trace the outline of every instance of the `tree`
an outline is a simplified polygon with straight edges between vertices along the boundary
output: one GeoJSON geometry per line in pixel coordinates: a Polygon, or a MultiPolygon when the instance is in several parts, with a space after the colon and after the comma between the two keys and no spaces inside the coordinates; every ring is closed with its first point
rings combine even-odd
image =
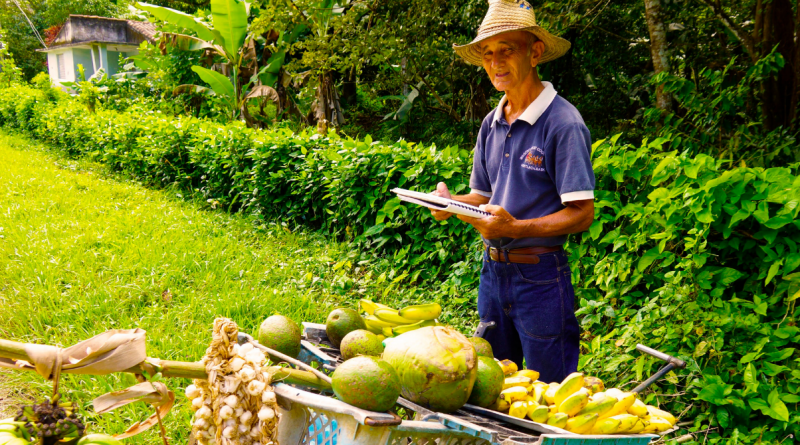
{"type": "MultiPolygon", "coordinates": [[[[655,75],[664,72],[669,73],[669,62],[666,31],[662,16],[662,10],[660,0],[644,0],[648,27],[650,39],[650,45],[655,75]]],[[[671,107],[671,97],[664,93],[663,85],[657,86],[657,107],[667,112],[671,107]]]]}
{"type": "MultiPolygon", "coordinates": [[[[271,86],[259,85],[259,74],[267,73],[268,65],[245,81],[239,77],[243,67],[249,62],[254,64],[254,71],[258,70],[254,54],[250,54],[255,36],[250,32],[248,23],[249,7],[245,2],[238,0],[210,0],[213,27],[188,14],[172,9],[144,3],[136,3],[137,7],[147,11],[157,18],[173,25],[193,31],[197,36],[172,33],[163,33],[162,38],[169,44],[187,50],[204,50],[222,58],[227,75],[198,65],[191,68],[228,107],[229,116],[232,120],[242,118],[250,125],[255,124],[247,109],[248,100],[263,97],[278,101],[277,93],[271,86]]],[[[183,85],[176,88],[178,92],[183,91],[206,92],[209,88],[197,85],[183,85]]]]}

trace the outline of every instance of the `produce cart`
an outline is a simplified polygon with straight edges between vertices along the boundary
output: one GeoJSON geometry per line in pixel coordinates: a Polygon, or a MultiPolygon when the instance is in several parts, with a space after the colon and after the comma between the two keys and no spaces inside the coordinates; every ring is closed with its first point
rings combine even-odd
{"type": "MultiPolygon", "coordinates": [[[[284,445],[383,445],[415,444],[462,445],[514,445],[518,444],[599,445],[645,445],[661,436],[651,434],[596,436],[575,434],[559,428],[509,416],[499,412],[470,405],[465,406],[451,414],[434,412],[400,397],[393,413],[379,413],[362,410],[330,397],[279,383],[276,387],[282,416],[279,431],[279,444],[284,445]]],[[[299,359],[306,364],[331,372],[342,362],[341,353],[328,342],[324,324],[303,323],[302,349],[299,359]]],[[[679,360],[639,344],[638,349],[667,361],[667,365],[633,391],[638,392],[673,368],[686,366],[679,360]]],[[[255,342],[250,335],[239,333],[239,343],[255,342]]]]}

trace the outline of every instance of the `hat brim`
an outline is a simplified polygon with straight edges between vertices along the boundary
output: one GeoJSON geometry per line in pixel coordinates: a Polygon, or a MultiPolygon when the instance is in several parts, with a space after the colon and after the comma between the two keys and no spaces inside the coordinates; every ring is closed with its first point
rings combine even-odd
{"type": "Polygon", "coordinates": [[[515,31],[529,31],[545,44],[545,51],[542,56],[539,63],[545,63],[556,59],[562,56],[568,51],[571,46],[570,42],[562,38],[556,36],[550,33],[539,26],[532,26],[530,27],[508,28],[503,28],[485,33],[480,35],[467,45],[453,45],[454,51],[465,61],[470,64],[478,66],[482,66],[482,58],[480,50],[480,43],[487,39],[503,33],[515,31]]]}

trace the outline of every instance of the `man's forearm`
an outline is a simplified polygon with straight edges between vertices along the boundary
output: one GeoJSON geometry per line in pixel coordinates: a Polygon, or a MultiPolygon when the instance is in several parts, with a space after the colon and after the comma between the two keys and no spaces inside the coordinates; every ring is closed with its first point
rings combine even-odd
{"type": "Polygon", "coordinates": [[[586,200],[584,201],[577,201],[568,203],[567,207],[555,213],[539,218],[524,220],[517,220],[513,225],[510,231],[513,238],[540,237],[550,237],[582,232],[588,229],[592,224],[594,217],[594,205],[593,200],[586,200]]]}
{"type": "Polygon", "coordinates": [[[477,206],[489,203],[490,198],[476,193],[471,193],[464,195],[455,195],[451,196],[451,199],[470,205],[477,206]]]}

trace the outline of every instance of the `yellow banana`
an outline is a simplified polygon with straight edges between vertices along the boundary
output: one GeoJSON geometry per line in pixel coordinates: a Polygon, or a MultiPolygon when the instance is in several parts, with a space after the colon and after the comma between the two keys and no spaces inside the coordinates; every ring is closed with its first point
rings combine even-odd
{"type": "Polygon", "coordinates": [[[382,334],[382,329],[380,334],[379,332],[377,335],[378,340],[382,342],[385,338],[387,338],[386,336],[382,334]]]}
{"type": "Polygon", "coordinates": [[[677,421],[675,417],[670,413],[666,411],[662,410],[651,405],[646,405],[647,410],[649,415],[659,417],[667,420],[673,427],[677,421]]]}
{"type": "Polygon", "coordinates": [[[533,385],[529,391],[530,396],[532,400],[538,404],[545,404],[544,394],[545,392],[545,388],[539,385],[533,385]]]}
{"type": "Polygon", "coordinates": [[[569,375],[564,379],[557,390],[556,389],[554,400],[556,405],[560,405],[565,399],[583,387],[584,377],[583,373],[576,372],[569,375]]]}
{"type": "MultiPolygon", "coordinates": [[[[617,433],[625,433],[632,429],[640,419],[636,416],[631,414],[621,414],[609,418],[620,420],[620,424],[616,432],[617,433]]],[[[601,421],[606,419],[602,419],[601,421]]]]}
{"type": "Polygon", "coordinates": [[[643,432],[647,425],[647,423],[640,418],[637,418],[635,423],[636,424],[624,433],[629,434],[637,434],[643,432]]]}
{"type": "Polygon", "coordinates": [[[550,414],[553,414],[558,413],[558,408],[556,405],[552,404],[553,405],[548,405],[548,409],[550,414]]]}
{"type": "Polygon", "coordinates": [[[598,393],[604,391],[604,382],[600,379],[596,377],[592,376],[585,376],[583,386],[590,390],[591,394],[598,393]]]}
{"type": "Polygon", "coordinates": [[[395,336],[418,329],[418,328],[430,326],[434,326],[434,322],[430,320],[424,320],[408,325],[404,325],[393,327],[392,331],[395,336]]]}
{"type": "Polygon", "coordinates": [[[629,407],[627,411],[628,413],[638,417],[642,417],[648,414],[647,404],[646,406],[640,399],[636,399],[633,404],[629,407]]]}
{"type": "Polygon", "coordinates": [[[379,308],[375,310],[373,315],[379,319],[385,322],[392,323],[396,325],[407,325],[416,323],[419,320],[414,320],[410,319],[400,316],[397,310],[386,308],[379,308]]]}
{"type": "Polygon", "coordinates": [[[528,407],[528,402],[524,401],[516,401],[511,403],[508,415],[517,418],[522,419],[527,415],[528,407]]]}
{"type": "Polygon", "coordinates": [[[578,414],[585,414],[596,413],[602,417],[607,412],[612,409],[618,400],[603,393],[598,393],[594,396],[592,396],[587,405],[578,412],[578,414]]]}
{"type": "Polygon", "coordinates": [[[94,433],[84,436],[79,440],[77,445],[124,445],[120,440],[116,439],[112,436],[105,434],[94,433]]]}
{"type": "Polygon", "coordinates": [[[610,388],[605,391],[606,394],[610,396],[614,397],[618,399],[621,399],[624,393],[624,392],[617,388],[610,388]]]}
{"type": "Polygon", "coordinates": [[[536,422],[541,423],[545,423],[550,415],[548,406],[544,405],[538,405],[534,403],[530,403],[528,407],[527,415],[530,420],[536,422]]]}
{"type": "MultiPolygon", "coordinates": [[[[629,408],[631,407],[635,400],[635,394],[631,393],[623,393],[621,398],[619,398],[618,402],[609,410],[599,417],[603,418],[612,417],[613,416],[626,413],[629,408]]],[[[607,390],[606,395],[610,394],[607,390]]]]}
{"type": "Polygon", "coordinates": [[[556,383],[550,383],[546,391],[545,392],[545,402],[551,405],[555,404],[555,394],[556,392],[559,388],[560,384],[556,383]]]}
{"type": "Polygon", "coordinates": [[[423,304],[404,307],[398,311],[398,315],[401,317],[413,320],[433,320],[437,318],[441,315],[442,309],[438,303],[431,303],[427,304],[423,304]]]}
{"type": "Polygon", "coordinates": [[[589,434],[606,435],[614,434],[618,432],[621,424],[620,420],[613,417],[607,418],[596,421],[594,425],[590,428],[588,432],[589,434]]]}
{"type": "Polygon", "coordinates": [[[20,437],[12,437],[7,440],[3,442],[3,438],[0,438],[0,445],[31,445],[31,442],[20,437]]]}
{"type": "Polygon", "coordinates": [[[580,389],[562,401],[558,406],[558,411],[566,414],[570,416],[574,416],[582,410],[589,402],[589,391],[585,388],[581,387],[580,389]]]}
{"type": "Polygon", "coordinates": [[[538,379],[540,374],[537,371],[529,369],[522,369],[513,374],[511,377],[520,377],[520,376],[529,378],[532,382],[536,382],[538,379]]]}
{"type": "Polygon", "coordinates": [[[523,386],[527,388],[532,388],[532,382],[530,378],[524,377],[508,377],[504,379],[503,388],[505,389],[516,386],[523,386]]]}
{"type": "Polygon", "coordinates": [[[569,420],[569,416],[563,413],[551,413],[548,418],[546,424],[559,428],[565,428],[569,420]]]}
{"type": "Polygon", "coordinates": [[[516,387],[511,387],[504,390],[500,392],[500,398],[501,398],[509,403],[512,403],[518,401],[524,401],[527,395],[527,388],[520,386],[514,386],[516,387]]]}
{"type": "Polygon", "coordinates": [[[502,412],[508,412],[510,408],[510,403],[500,398],[499,397],[497,401],[496,401],[494,409],[497,411],[502,412]]]}
{"type": "Polygon", "coordinates": [[[569,419],[564,429],[571,432],[579,434],[584,434],[588,432],[594,425],[598,419],[598,415],[594,413],[574,417],[569,419]]]}
{"type": "Polygon", "coordinates": [[[503,370],[505,376],[510,376],[517,372],[518,368],[515,362],[510,360],[506,359],[505,360],[499,361],[498,365],[499,364],[503,370]]]}
{"type": "Polygon", "coordinates": [[[390,307],[379,303],[374,302],[368,299],[361,299],[359,302],[359,306],[362,312],[364,312],[370,315],[373,315],[375,310],[379,308],[391,309],[390,307]]]}
{"type": "Polygon", "coordinates": [[[647,424],[642,432],[646,434],[649,433],[659,433],[668,430],[672,428],[672,424],[666,419],[652,415],[648,415],[643,419],[647,424]]]}
{"type": "Polygon", "coordinates": [[[394,334],[391,327],[386,327],[382,328],[382,335],[384,335],[386,337],[394,337],[394,334]]]}
{"type": "Polygon", "coordinates": [[[363,317],[366,324],[368,328],[372,326],[379,328],[390,327],[394,327],[398,325],[395,323],[390,323],[380,319],[373,315],[368,315],[363,317]]]}

